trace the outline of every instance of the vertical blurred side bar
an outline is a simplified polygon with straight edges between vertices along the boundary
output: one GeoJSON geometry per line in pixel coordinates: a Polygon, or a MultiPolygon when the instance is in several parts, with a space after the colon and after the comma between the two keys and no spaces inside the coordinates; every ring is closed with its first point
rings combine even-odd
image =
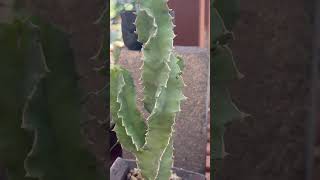
{"type": "Polygon", "coordinates": [[[319,103],[319,82],[320,48],[320,1],[317,0],[312,2],[314,2],[314,16],[313,21],[314,25],[313,48],[312,71],[313,75],[311,97],[312,106],[310,119],[309,120],[307,130],[307,142],[306,173],[306,180],[313,180],[314,178],[314,152],[316,133],[316,125],[317,121],[319,121],[318,117],[319,111],[318,107],[319,103]]]}
{"type": "MultiPolygon", "coordinates": [[[[11,21],[13,16],[12,9],[10,8],[12,5],[13,1],[11,0],[0,0],[0,23],[6,23],[11,21]]],[[[0,180],[6,180],[6,170],[2,165],[0,161],[0,163],[0,180]]]]}
{"type": "Polygon", "coordinates": [[[107,177],[110,177],[110,167],[112,156],[110,151],[109,150],[111,149],[110,144],[111,136],[112,136],[110,132],[111,127],[110,126],[111,115],[110,110],[110,82],[110,70],[109,72],[110,66],[110,16],[110,0],[104,0],[105,11],[102,13],[107,13],[103,16],[108,16],[102,19],[104,20],[102,21],[106,21],[102,23],[102,32],[106,34],[103,35],[102,50],[108,52],[101,53],[104,55],[102,60],[105,61],[104,65],[107,72],[106,73],[106,79],[107,86],[105,98],[106,104],[105,103],[106,115],[106,119],[108,120],[107,125],[108,130],[107,133],[106,161],[105,168],[107,177]]]}

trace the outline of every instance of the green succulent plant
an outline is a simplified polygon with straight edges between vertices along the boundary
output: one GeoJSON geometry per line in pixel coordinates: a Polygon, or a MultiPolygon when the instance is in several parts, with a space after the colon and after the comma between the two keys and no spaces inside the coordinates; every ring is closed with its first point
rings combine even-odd
{"type": "Polygon", "coordinates": [[[211,62],[212,70],[211,95],[212,110],[211,115],[211,132],[212,136],[211,147],[211,154],[212,162],[216,159],[220,159],[227,155],[224,145],[224,138],[225,126],[233,120],[245,117],[246,115],[238,109],[232,100],[228,90],[228,86],[231,81],[242,78],[243,76],[238,70],[234,61],[232,53],[228,45],[234,38],[232,32],[230,31],[235,23],[239,15],[239,0],[216,0],[211,2],[211,62]]]}
{"type": "Polygon", "coordinates": [[[83,180],[93,179],[98,180],[105,179],[97,166],[96,160],[88,149],[81,131],[82,108],[80,101],[80,96],[75,69],[73,54],[69,44],[69,35],[58,28],[35,17],[19,15],[12,9],[13,16],[7,21],[0,22],[0,82],[4,84],[0,89],[0,162],[6,169],[7,180],[68,180],[72,179],[83,180]]]}
{"type": "Polygon", "coordinates": [[[110,70],[111,80],[111,111],[113,120],[115,123],[115,131],[122,147],[133,153],[136,157],[138,167],[141,171],[143,177],[147,180],[168,180],[172,174],[171,169],[173,165],[173,138],[175,118],[180,109],[180,102],[186,98],[181,91],[184,85],[181,75],[183,66],[182,59],[177,57],[173,50],[173,40],[175,36],[173,29],[174,28],[173,19],[167,4],[167,0],[145,0],[140,2],[136,22],[135,21],[139,41],[143,43],[142,55],[143,53],[142,80],[144,97],[143,101],[144,107],[149,114],[146,122],[136,106],[136,94],[133,80],[129,72],[118,65],[112,65],[110,70]]]}

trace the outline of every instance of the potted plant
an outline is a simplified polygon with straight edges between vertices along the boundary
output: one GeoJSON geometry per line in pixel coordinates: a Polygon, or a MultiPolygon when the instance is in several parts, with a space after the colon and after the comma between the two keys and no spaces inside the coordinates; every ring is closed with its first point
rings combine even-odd
{"type": "Polygon", "coordinates": [[[174,28],[173,19],[167,4],[167,0],[156,1],[150,0],[145,0],[140,2],[135,23],[139,42],[143,43],[143,47],[142,51],[143,57],[142,76],[141,80],[144,87],[144,97],[143,101],[145,110],[150,114],[145,122],[142,114],[138,109],[136,105],[136,94],[133,79],[128,71],[122,67],[116,64],[110,66],[110,101],[112,118],[115,125],[114,131],[115,131],[122,147],[135,155],[136,161],[118,159],[111,168],[110,180],[123,180],[129,175],[131,179],[137,178],[128,172],[135,167],[139,169],[138,173],[141,178],[148,180],[167,180],[171,177],[177,179],[173,174],[175,174],[187,180],[206,179],[203,175],[173,168],[173,138],[175,118],[180,109],[180,102],[186,98],[181,91],[184,86],[182,77],[183,65],[183,60],[176,55],[173,51],[173,40],[175,36],[173,29],[174,28]]]}

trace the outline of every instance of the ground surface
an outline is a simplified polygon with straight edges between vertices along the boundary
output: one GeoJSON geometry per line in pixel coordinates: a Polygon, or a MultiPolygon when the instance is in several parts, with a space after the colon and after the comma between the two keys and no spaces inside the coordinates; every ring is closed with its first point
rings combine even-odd
{"type": "Polygon", "coordinates": [[[233,84],[232,93],[235,101],[241,110],[252,115],[244,121],[236,121],[228,127],[225,135],[226,149],[231,155],[225,158],[224,162],[218,162],[218,171],[216,175],[216,180],[299,180],[304,179],[305,141],[305,127],[309,96],[309,72],[311,41],[311,29],[304,11],[304,0],[296,0],[270,1],[266,0],[241,0],[241,18],[234,30],[236,40],[231,44],[241,72],[247,77],[233,84]]]}

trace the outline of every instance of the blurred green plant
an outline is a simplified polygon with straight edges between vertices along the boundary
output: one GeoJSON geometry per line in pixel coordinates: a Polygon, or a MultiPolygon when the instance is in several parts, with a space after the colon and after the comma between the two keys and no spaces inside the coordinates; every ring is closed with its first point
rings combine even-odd
{"type": "Polygon", "coordinates": [[[0,161],[6,169],[7,180],[51,180],[55,179],[64,180],[86,180],[90,179],[101,180],[106,179],[98,169],[96,159],[89,151],[80,127],[83,117],[77,75],[75,69],[73,50],[70,46],[70,36],[55,26],[35,17],[18,14],[12,10],[14,15],[10,21],[0,22],[0,81],[4,84],[0,90],[0,161]]]}
{"type": "Polygon", "coordinates": [[[211,154],[212,162],[216,159],[220,159],[227,155],[224,144],[224,138],[225,126],[233,120],[236,119],[243,118],[247,115],[240,111],[233,102],[228,90],[229,83],[244,76],[237,69],[231,50],[228,45],[234,38],[233,34],[231,30],[239,16],[239,0],[212,0],[211,3],[211,51],[210,49],[211,57],[211,64],[213,77],[213,81],[211,84],[211,90],[212,94],[211,99],[212,106],[211,115],[211,135],[212,133],[211,154]]]}

